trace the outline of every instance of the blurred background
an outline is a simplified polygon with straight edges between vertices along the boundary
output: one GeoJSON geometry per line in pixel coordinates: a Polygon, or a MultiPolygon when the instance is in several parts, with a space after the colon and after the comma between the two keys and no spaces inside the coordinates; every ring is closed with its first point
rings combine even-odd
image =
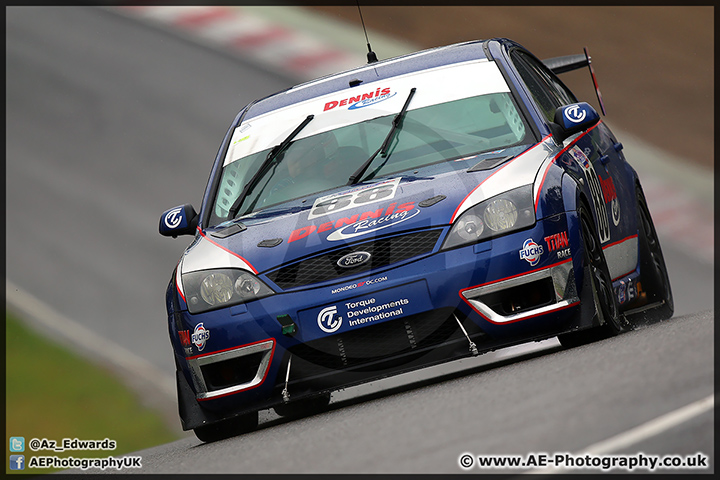
{"type": "MultiPolygon", "coordinates": [[[[690,161],[712,170],[714,161],[714,8],[678,6],[561,6],[363,6],[362,15],[367,27],[427,48],[469,40],[497,37],[507,37],[519,42],[541,59],[579,53],[586,46],[590,54],[610,121],[652,143],[690,161]]],[[[597,106],[588,71],[564,73],[563,78],[578,96],[597,106]]],[[[356,5],[348,6],[318,6],[311,9],[350,24],[360,24],[360,17],[356,5]]]]}

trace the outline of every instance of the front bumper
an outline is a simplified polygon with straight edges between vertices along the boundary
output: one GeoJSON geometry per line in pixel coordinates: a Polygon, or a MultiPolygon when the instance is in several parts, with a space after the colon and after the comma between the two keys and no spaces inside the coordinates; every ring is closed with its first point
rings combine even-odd
{"type": "MultiPolygon", "coordinates": [[[[537,222],[534,227],[477,244],[440,252],[443,234],[432,253],[382,268],[307,287],[295,288],[254,302],[195,315],[189,314],[180,301],[175,302],[179,309],[172,312],[170,333],[182,375],[202,410],[236,413],[270,407],[283,402],[282,391],[287,389],[293,399],[440,363],[472,354],[471,342],[481,352],[532,340],[540,340],[577,327],[582,280],[581,243],[577,231],[568,227],[577,221],[573,211],[537,222]],[[191,331],[200,323],[209,333],[203,352],[185,341],[180,331],[191,331]],[[559,235],[568,240],[561,251],[545,239],[559,235]],[[529,238],[537,247],[532,256],[522,254],[529,238]]],[[[193,428],[193,422],[184,422],[186,428],[193,428]]]]}

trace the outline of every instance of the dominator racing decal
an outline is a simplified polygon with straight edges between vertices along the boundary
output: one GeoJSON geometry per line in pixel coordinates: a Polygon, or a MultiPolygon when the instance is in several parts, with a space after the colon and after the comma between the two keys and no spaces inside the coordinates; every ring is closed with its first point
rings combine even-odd
{"type": "Polygon", "coordinates": [[[328,242],[348,239],[372,233],[398,224],[413,218],[421,212],[412,201],[402,203],[394,202],[387,204],[378,204],[361,213],[357,213],[318,225],[308,225],[292,231],[288,240],[289,244],[314,234],[320,234],[326,232],[331,232],[327,237],[328,242]]]}

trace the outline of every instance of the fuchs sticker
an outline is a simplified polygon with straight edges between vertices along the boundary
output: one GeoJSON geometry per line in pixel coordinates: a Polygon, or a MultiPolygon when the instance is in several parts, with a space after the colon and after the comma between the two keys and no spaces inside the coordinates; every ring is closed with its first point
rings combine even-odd
{"type": "Polygon", "coordinates": [[[393,199],[396,193],[401,177],[350,190],[337,194],[321,197],[316,199],[308,216],[308,220],[338,212],[351,208],[380,201],[393,199]]]}
{"type": "Polygon", "coordinates": [[[333,333],[341,327],[342,323],[342,317],[337,316],[337,307],[334,305],[323,309],[318,313],[317,320],[318,325],[321,330],[326,333],[333,333]]]}
{"type": "Polygon", "coordinates": [[[328,111],[338,107],[346,107],[350,110],[361,108],[386,100],[395,96],[397,92],[391,93],[391,88],[377,88],[376,90],[357,94],[357,95],[337,100],[333,100],[325,104],[323,111],[328,111]]]}
{"type": "Polygon", "coordinates": [[[519,251],[520,258],[525,260],[532,266],[537,265],[544,251],[543,247],[537,244],[534,240],[530,238],[524,242],[522,250],[519,251]]]}
{"type": "MultiPolygon", "coordinates": [[[[610,240],[610,231],[608,215],[605,206],[606,202],[599,178],[592,164],[585,153],[579,147],[575,146],[568,151],[578,162],[583,168],[597,216],[598,220],[597,225],[598,235],[601,243],[605,243],[610,240]]],[[[618,210],[618,223],[619,221],[619,208],[618,210]]]]}
{"type": "Polygon", "coordinates": [[[192,335],[191,339],[193,344],[197,347],[198,351],[202,351],[205,347],[206,343],[210,336],[210,331],[204,327],[203,322],[197,324],[192,335]]]}

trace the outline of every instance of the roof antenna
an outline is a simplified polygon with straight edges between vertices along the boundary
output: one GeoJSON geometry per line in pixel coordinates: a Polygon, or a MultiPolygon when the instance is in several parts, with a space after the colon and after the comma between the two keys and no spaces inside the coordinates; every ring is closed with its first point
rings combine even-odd
{"type": "Polygon", "coordinates": [[[361,19],[362,26],[364,31],[367,43],[368,51],[367,56],[368,64],[374,63],[378,61],[376,54],[372,50],[369,41],[362,14],[359,3],[359,0],[356,0],[357,5],[358,9],[361,19]]]}

